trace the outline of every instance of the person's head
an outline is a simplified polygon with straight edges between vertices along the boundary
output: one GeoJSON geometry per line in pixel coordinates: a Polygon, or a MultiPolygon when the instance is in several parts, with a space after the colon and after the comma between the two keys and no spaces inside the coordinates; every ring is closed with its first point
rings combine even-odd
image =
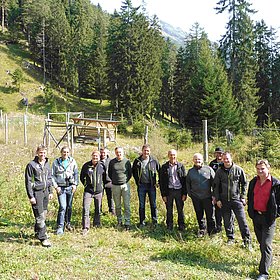
{"type": "Polygon", "coordinates": [[[222,161],[222,155],[224,151],[223,150],[221,147],[217,147],[215,150],[214,155],[217,161],[220,162],[222,161]]]}
{"type": "Polygon", "coordinates": [[[98,150],[94,150],[92,153],[92,161],[93,165],[96,165],[100,159],[100,152],[98,150]]]}
{"type": "Polygon", "coordinates": [[[144,144],[142,147],[142,157],[143,159],[147,159],[150,155],[150,145],[148,144],[144,144]]]}
{"type": "Polygon", "coordinates": [[[172,149],[168,151],[168,154],[169,162],[172,164],[176,163],[177,159],[177,151],[174,149],[172,149]]]}
{"type": "Polygon", "coordinates": [[[232,158],[230,153],[228,152],[224,152],[222,155],[222,160],[224,164],[224,165],[226,168],[230,168],[232,165],[232,158]]]}
{"type": "Polygon", "coordinates": [[[102,160],[106,158],[107,158],[108,154],[108,150],[105,148],[101,148],[100,151],[100,159],[102,160]]]}
{"type": "Polygon", "coordinates": [[[261,159],[256,162],[256,167],[257,175],[262,179],[263,179],[267,178],[270,172],[270,166],[269,162],[265,159],[261,159]]]}
{"type": "Polygon", "coordinates": [[[122,160],[124,157],[124,151],[122,147],[116,147],[115,149],[115,153],[117,160],[122,160]]]}
{"type": "Polygon", "coordinates": [[[37,147],[36,152],[36,153],[39,159],[39,161],[41,161],[45,160],[47,151],[46,145],[45,147],[43,144],[41,144],[37,147]]]}
{"type": "Polygon", "coordinates": [[[203,163],[203,155],[199,153],[195,153],[193,157],[193,162],[196,167],[202,167],[203,163]]]}
{"type": "Polygon", "coordinates": [[[70,150],[68,146],[63,146],[60,151],[61,153],[61,158],[64,159],[68,158],[70,153],[70,150]]]}

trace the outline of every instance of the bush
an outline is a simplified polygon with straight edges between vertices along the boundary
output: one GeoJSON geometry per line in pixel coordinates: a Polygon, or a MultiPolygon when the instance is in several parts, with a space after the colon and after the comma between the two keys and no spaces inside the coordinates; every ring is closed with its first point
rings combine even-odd
{"type": "Polygon", "coordinates": [[[132,126],[132,134],[136,136],[140,136],[143,137],[145,128],[145,122],[140,120],[138,120],[134,122],[132,126]]]}
{"type": "Polygon", "coordinates": [[[177,146],[177,148],[180,148],[193,145],[192,144],[192,135],[190,130],[180,129],[182,130],[174,129],[170,129],[169,128],[167,138],[168,136],[168,142],[171,143],[175,143],[177,146]]]}

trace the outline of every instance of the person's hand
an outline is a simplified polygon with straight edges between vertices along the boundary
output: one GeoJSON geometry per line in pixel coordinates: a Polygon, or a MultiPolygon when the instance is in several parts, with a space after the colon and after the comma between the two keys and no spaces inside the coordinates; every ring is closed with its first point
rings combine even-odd
{"type": "Polygon", "coordinates": [[[246,199],[244,198],[242,198],[240,199],[243,205],[246,206],[247,202],[246,204],[246,199]]]}
{"type": "Polygon", "coordinates": [[[220,208],[222,208],[222,202],[221,201],[217,201],[217,206],[220,208]]]}
{"type": "Polygon", "coordinates": [[[50,193],[49,196],[49,200],[52,200],[53,198],[53,193],[50,193]]]}
{"type": "Polygon", "coordinates": [[[165,203],[167,203],[167,197],[165,196],[163,197],[162,198],[165,203]]]}
{"type": "Polygon", "coordinates": [[[217,202],[216,198],[213,196],[212,197],[212,203],[214,206],[217,202]]]}
{"type": "Polygon", "coordinates": [[[36,199],[37,198],[33,197],[31,199],[30,197],[30,202],[32,205],[36,204],[36,199]]]}
{"type": "Polygon", "coordinates": [[[61,187],[57,187],[56,190],[57,194],[59,195],[61,192],[61,187]]]}
{"type": "Polygon", "coordinates": [[[182,201],[186,201],[187,197],[187,195],[182,195],[182,201]]]}
{"type": "Polygon", "coordinates": [[[76,185],[72,185],[72,193],[76,193],[75,192],[77,188],[77,186],[76,185]]]}

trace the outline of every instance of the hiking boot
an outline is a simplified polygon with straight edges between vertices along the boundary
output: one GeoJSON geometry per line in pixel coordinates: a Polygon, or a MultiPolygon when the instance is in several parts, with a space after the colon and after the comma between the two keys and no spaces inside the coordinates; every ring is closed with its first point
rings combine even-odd
{"type": "Polygon", "coordinates": [[[142,228],[146,226],[145,222],[143,221],[144,222],[140,222],[138,225],[139,228],[142,228]]]}
{"type": "Polygon", "coordinates": [[[227,245],[233,245],[235,241],[234,240],[233,238],[228,238],[227,243],[227,245]]]}
{"type": "Polygon", "coordinates": [[[243,240],[243,245],[242,243],[243,248],[244,248],[251,252],[253,251],[251,240],[243,240]]]}
{"type": "Polygon", "coordinates": [[[125,225],[125,230],[128,231],[131,229],[130,226],[131,225],[125,225]]]}
{"type": "Polygon", "coordinates": [[[50,241],[47,239],[43,240],[42,239],[41,243],[43,247],[51,247],[52,246],[50,241]]]}
{"type": "Polygon", "coordinates": [[[268,275],[266,274],[259,274],[256,280],[264,280],[268,279],[268,275]]]}
{"type": "Polygon", "coordinates": [[[88,234],[89,230],[90,229],[84,228],[82,231],[82,235],[85,236],[88,234]]]}
{"type": "Polygon", "coordinates": [[[197,234],[197,237],[200,238],[204,237],[206,233],[207,232],[203,229],[200,229],[197,234]]]}
{"type": "Polygon", "coordinates": [[[68,225],[67,223],[65,228],[70,232],[73,232],[74,230],[74,229],[69,222],[68,225]]]}
{"type": "Polygon", "coordinates": [[[62,235],[64,232],[62,227],[58,227],[56,233],[58,235],[62,235]]]}
{"type": "Polygon", "coordinates": [[[180,230],[182,233],[185,229],[185,226],[181,225],[178,227],[179,232],[180,230]]]}

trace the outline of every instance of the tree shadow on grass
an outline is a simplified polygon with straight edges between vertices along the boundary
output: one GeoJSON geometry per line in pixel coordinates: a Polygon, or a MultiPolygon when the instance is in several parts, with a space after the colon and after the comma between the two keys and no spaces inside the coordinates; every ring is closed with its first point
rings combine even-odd
{"type": "Polygon", "coordinates": [[[201,248],[197,248],[192,250],[184,248],[185,249],[175,249],[165,250],[151,257],[151,261],[170,261],[177,264],[181,264],[186,266],[195,267],[199,266],[212,271],[223,272],[231,275],[232,279],[236,279],[236,278],[240,277],[240,271],[237,270],[236,267],[239,261],[238,259],[230,261],[222,259],[220,260],[215,260],[211,258],[213,256],[206,255],[201,248]]]}

